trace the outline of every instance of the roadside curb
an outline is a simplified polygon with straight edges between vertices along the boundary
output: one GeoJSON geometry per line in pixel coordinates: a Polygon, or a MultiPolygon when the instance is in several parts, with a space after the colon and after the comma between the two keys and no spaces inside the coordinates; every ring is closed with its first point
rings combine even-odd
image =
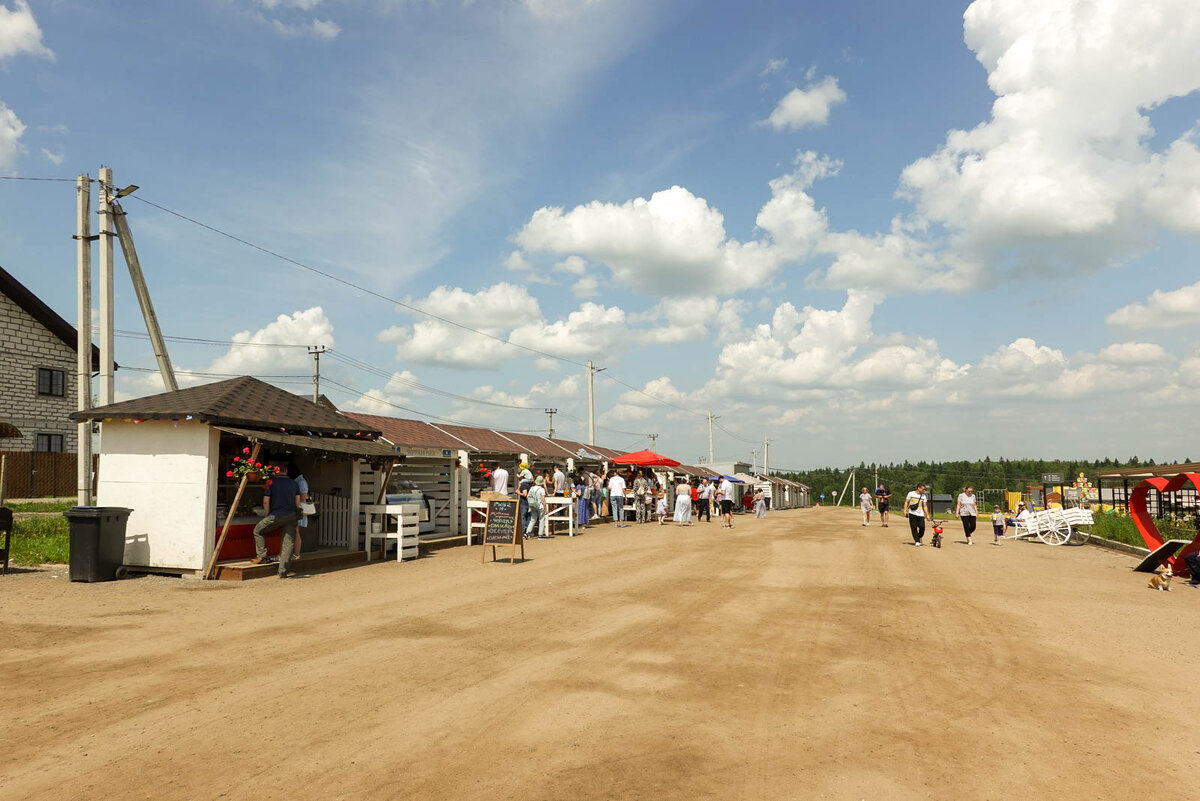
{"type": "Polygon", "coordinates": [[[1150,550],[1146,548],[1130,545],[1126,543],[1110,540],[1093,534],[1089,538],[1086,544],[1124,553],[1133,556],[1144,558],[1150,554],[1150,550]]]}

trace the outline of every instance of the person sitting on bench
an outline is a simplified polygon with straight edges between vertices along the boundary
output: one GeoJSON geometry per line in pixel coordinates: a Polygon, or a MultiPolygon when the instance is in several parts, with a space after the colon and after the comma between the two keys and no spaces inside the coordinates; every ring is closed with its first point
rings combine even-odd
{"type": "Polygon", "coordinates": [[[1188,582],[1188,586],[1200,589],[1200,552],[1193,552],[1185,556],[1184,561],[1190,573],[1192,579],[1188,582]]]}

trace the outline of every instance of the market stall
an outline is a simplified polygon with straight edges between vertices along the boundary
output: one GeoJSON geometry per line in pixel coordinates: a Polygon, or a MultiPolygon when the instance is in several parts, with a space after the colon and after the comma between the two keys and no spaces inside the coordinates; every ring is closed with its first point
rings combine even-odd
{"type": "MultiPolygon", "coordinates": [[[[227,519],[230,523],[218,559],[237,559],[253,554],[251,534],[263,500],[263,484],[248,477],[245,486],[234,480],[234,459],[248,456],[244,449],[258,447],[257,459],[265,470],[295,461],[322,509],[320,519],[304,533],[306,550],[326,544],[348,550],[360,548],[352,532],[359,528],[358,475],[366,464],[381,465],[399,458],[391,447],[377,441],[380,432],[301,397],[248,376],[117,403],[73,414],[72,420],[97,420],[101,425],[97,505],[131,508],[126,530],[125,565],[183,571],[205,570],[227,519]]],[[[278,552],[278,539],[268,546],[278,552]]]]}

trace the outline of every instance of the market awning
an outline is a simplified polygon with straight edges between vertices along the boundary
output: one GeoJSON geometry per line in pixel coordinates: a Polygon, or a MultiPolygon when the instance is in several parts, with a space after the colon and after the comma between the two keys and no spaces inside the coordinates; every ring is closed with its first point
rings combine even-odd
{"type": "Polygon", "coordinates": [[[615,457],[611,461],[615,464],[627,464],[637,466],[656,466],[676,468],[680,466],[680,462],[649,450],[644,450],[615,457]]]}
{"type": "Polygon", "coordinates": [[[359,457],[391,457],[401,461],[404,457],[393,448],[384,443],[372,440],[346,437],[323,437],[312,435],[303,435],[219,426],[213,426],[218,430],[258,442],[271,443],[297,449],[359,457]]]}

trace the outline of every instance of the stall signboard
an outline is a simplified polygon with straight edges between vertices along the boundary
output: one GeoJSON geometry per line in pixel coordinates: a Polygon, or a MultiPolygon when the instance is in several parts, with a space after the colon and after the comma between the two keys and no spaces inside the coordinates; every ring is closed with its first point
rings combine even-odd
{"type": "Polygon", "coordinates": [[[416,457],[451,458],[453,455],[453,450],[434,447],[408,446],[396,446],[395,450],[405,456],[416,457]]]}
{"type": "Polygon", "coordinates": [[[520,525],[518,501],[514,499],[504,500],[494,500],[487,501],[487,507],[483,540],[483,554],[481,554],[481,562],[485,561],[488,547],[491,547],[493,561],[496,561],[496,546],[507,546],[512,548],[510,563],[514,563],[517,549],[521,549],[521,557],[524,562],[523,541],[520,525]]]}
{"type": "Polygon", "coordinates": [[[1050,486],[1060,486],[1064,483],[1062,474],[1058,473],[1047,473],[1042,475],[1042,479],[1043,485],[1050,486]]]}

